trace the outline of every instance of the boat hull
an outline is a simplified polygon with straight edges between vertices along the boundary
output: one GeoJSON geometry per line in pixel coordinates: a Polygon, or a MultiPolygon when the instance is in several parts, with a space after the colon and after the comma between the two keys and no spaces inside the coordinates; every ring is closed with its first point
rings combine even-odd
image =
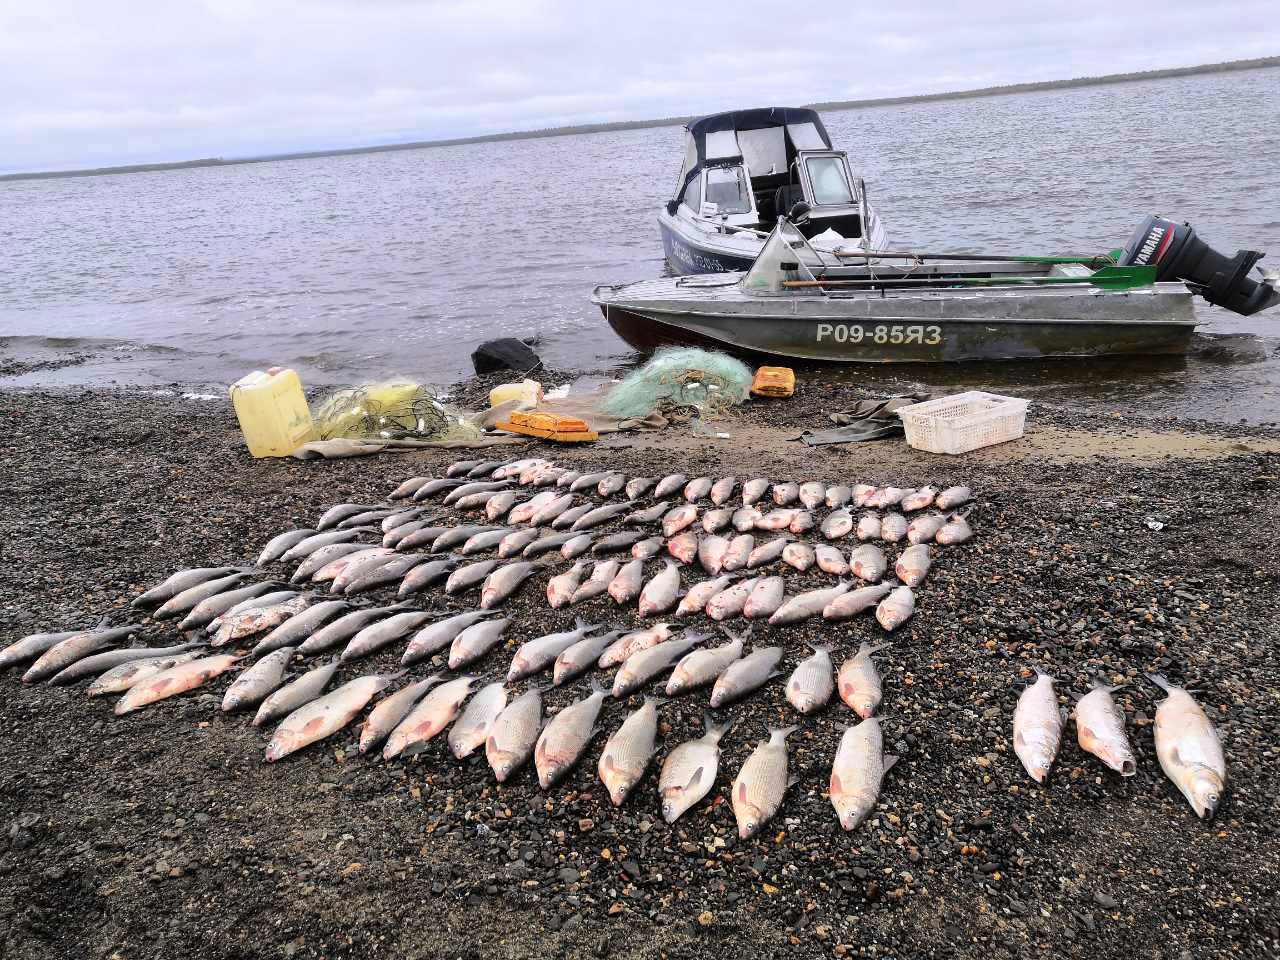
{"type": "Polygon", "coordinates": [[[737,257],[702,245],[673,228],[662,218],[659,223],[666,260],[670,273],[677,275],[692,275],[740,271],[749,269],[759,248],[737,257]]]}

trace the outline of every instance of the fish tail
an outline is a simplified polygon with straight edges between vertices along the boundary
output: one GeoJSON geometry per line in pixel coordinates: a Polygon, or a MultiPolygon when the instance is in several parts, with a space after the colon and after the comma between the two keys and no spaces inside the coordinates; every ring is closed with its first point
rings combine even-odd
{"type": "Polygon", "coordinates": [[[644,698],[644,705],[653,707],[655,710],[659,707],[669,701],[670,697],[657,697],[646,695],[644,698]]]}
{"type": "Polygon", "coordinates": [[[591,677],[589,686],[591,694],[602,694],[607,696],[610,692],[610,688],[603,686],[595,675],[591,677]]]}
{"type": "Polygon", "coordinates": [[[870,656],[889,646],[889,642],[882,642],[874,644],[869,644],[863,641],[860,645],[856,655],[861,656],[865,655],[870,656]]]}
{"type": "Polygon", "coordinates": [[[717,724],[713,715],[709,712],[704,712],[703,719],[706,735],[714,738],[717,742],[734,727],[734,722],[732,719],[728,720],[723,724],[717,724]]]}
{"type": "Polygon", "coordinates": [[[789,735],[799,728],[797,724],[780,728],[769,728],[770,739],[785,740],[789,735]]]}
{"type": "Polygon", "coordinates": [[[1145,675],[1149,681],[1163,690],[1168,693],[1177,688],[1175,684],[1170,683],[1164,675],[1157,673],[1147,673],[1145,675]]]}
{"type": "Polygon", "coordinates": [[[806,642],[806,644],[810,649],[816,653],[825,653],[829,654],[833,648],[831,644],[822,644],[810,642],[806,642]]]}

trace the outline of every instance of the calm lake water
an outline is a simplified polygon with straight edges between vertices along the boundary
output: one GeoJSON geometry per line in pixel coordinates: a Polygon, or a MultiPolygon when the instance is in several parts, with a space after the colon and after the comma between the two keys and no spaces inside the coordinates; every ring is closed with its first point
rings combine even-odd
{"type": "MultiPolygon", "coordinates": [[[[0,184],[0,359],[44,360],[88,353],[90,363],[0,378],[0,386],[87,382],[226,384],[256,366],[293,365],[308,384],[345,383],[399,373],[444,384],[466,375],[475,343],[499,335],[538,336],[543,359],[558,368],[605,371],[636,360],[587,300],[594,284],[656,276],[663,268],[655,214],[672,189],[681,159],[682,129],[667,128],[179,171],[0,184]]],[[[1018,252],[1095,252],[1119,246],[1148,211],[1188,220],[1220,251],[1247,247],[1280,253],[1280,151],[1274,149],[1280,70],[1271,69],[1061,91],[826,113],[831,138],[860,166],[894,245],[1018,252]]],[[[856,370],[841,373],[880,389],[973,385],[1044,398],[1081,398],[1110,407],[1264,423],[1280,420],[1280,309],[1248,320],[1205,305],[1203,334],[1187,360],[856,370]]]]}

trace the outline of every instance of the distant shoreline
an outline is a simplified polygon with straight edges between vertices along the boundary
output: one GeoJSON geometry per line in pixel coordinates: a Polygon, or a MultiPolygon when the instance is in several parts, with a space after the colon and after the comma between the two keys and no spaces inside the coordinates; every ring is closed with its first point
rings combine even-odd
{"type": "MultiPolygon", "coordinates": [[[[0,182],[125,174],[353,155],[432,148],[481,143],[543,138],[683,125],[693,118],[688,116],[579,125],[453,138],[231,158],[209,158],[70,170],[0,174],[0,182]]],[[[810,104],[812,108],[824,111],[854,110],[885,106],[968,99],[1143,81],[1197,75],[1280,67],[1280,56],[1184,67],[1050,81],[1003,85],[951,92],[844,101],[827,101],[810,104]]]]}

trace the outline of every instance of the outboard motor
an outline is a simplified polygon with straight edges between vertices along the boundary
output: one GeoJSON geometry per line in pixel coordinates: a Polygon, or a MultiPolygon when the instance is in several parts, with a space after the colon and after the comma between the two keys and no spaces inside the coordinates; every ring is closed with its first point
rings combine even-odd
{"type": "Polygon", "coordinates": [[[1251,315],[1280,302],[1277,277],[1267,276],[1261,282],[1246,276],[1264,254],[1242,249],[1229,258],[1215,251],[1197,236],[1196,231],[1187,223],[1178,224],[1156,216],[1148,216],[1132,235],[1123,251],[1118,265],[1152,265],[1157,267],[1156,281],[1180,280],[1191,286],[1208,301],[1243,315],[1251,315]]]}

